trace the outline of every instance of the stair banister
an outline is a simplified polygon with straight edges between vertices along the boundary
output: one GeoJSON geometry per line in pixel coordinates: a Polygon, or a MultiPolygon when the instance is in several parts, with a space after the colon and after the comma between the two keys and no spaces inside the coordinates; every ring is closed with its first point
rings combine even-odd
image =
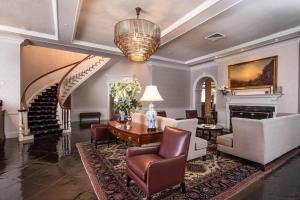
{"type": "Polygon", "coordinates": [[[57,68],[46,73],[36,78],[27,85],[24,90],[21,97],[21,107],[19,111],[18,109],[19,115],[19,140],[25,140],[24,136],[25,137],[28,136],[29,132],[28,123],[28,102],[30,102],[30,97],[27,97],[28,95],[29,90],[37,84],[41,80],[54,74],[64,70],[71,66],[76,65],[80,63],[86,59],[86,56],[85,58],[76,62],[57,68]]]}
{"type": "Polygon", "coordinates": [[[57,105],[58,117],[61,123],[61,128],[66,132],[70,132],[71,130],[71,109],[69,106],[65,106],[63,100],[62,102],[61,93],[61,89],[63,84],[66,79],[67,76],[79,66],[80,66],[80,64],[86,61],[92,57],[93,57],[92,55],[88,55],[82,60],[67,71],[61,79],[58,84],[57,91],[58,107],[57,105]]]}

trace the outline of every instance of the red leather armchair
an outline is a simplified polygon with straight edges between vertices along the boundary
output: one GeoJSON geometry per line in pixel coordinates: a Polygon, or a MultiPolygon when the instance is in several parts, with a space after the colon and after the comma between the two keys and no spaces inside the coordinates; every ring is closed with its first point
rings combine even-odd
{"type": "Polygon", "coordinates": [[[107,143],[109,148],[109,143],[113,140],[115,139],[113,135],[110,132],[106,124],[91,124],[90,134],[91,136],[91,143],[93,143],[94,141],[95,147],[96,149],[97,147],[97,146],[100,142],[103,143],[107,143]]]}
{"type": "Polygon", "coordinates": [[[151,195],[152,195],[172,186],[180,184],[184,194],[185,190],[185,185],[184,181],[185,169],[191,133],[187,131],[166,126],[161,141],[160,146],[144,147],[133,147],[127,149],[126,165],[127,181],[127,186],[130,187],[130,180],[134,181],[146,195],[147,199],[151,199],[151,195]]]}

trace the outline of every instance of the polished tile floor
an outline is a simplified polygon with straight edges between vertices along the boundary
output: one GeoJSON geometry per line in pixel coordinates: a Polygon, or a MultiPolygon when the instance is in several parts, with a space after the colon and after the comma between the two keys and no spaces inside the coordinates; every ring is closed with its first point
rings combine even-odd
{"type": "Polygon", "coordinates": [[[62,137],[52,137],[41,140],[37,140],[34,144],[29,144],[21,146],[16,139],[7,139],[4,144],[0,144],[0,200],[17,200],[21,199],[40,200],[92,200],[97,199],[94,193],[91,185],[83,167],[79,156],[74,146],[76,142],[85,141],[89,140],[89,134],[88,129],[84,130],[80,130],[77,124],[73,124],[73,133],[62,137]]]}
{"type": "MultiPolygon", "coordinates": [[[[76,122],[72,126],[72,134],[61,137],[51,137],[35,141],[35,143],[21,146],[16,139],[7,139],[4,143],[0,143],[0,200],[17,200],[21,199],[40,200],[92,200],[96,198],[87,176],[81,162],[75,146],[75,142],[85,141],[89,141],[89,129],[80,129],[76,122]]],[[[253,184],[233,198],[235,200],[300,200],[300,155],[298,155],[282,167],[262,180],[253,184]]]]}

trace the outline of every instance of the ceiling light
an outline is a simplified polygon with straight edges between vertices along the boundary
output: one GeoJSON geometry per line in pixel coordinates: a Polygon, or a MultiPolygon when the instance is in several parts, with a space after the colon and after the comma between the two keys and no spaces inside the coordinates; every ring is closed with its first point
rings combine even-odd
{"type": "Polygon", "coordinates": [[[117,46],[129,60],[134,61],[145,61],[156,51],[160,44],[160,29],[158,25],[154,23],[144,19],[139,19],[139,15],[142,9],[139,7],[136,8],[137,19],[127,19],[119,22],[115,25],[114,36],[114,42],[117,46]]]}

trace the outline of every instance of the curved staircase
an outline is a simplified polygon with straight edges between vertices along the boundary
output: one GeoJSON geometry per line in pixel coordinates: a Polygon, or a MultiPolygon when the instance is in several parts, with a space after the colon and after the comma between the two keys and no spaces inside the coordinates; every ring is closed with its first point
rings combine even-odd
{"type": "Polygon", "coordinates": [[[105,58],[98,56],[93,56],[89,55],[83,59],[74,63],[61,67],[42,75],[31,82],[25,89],[22,95],[21,102],[22,107],[19,111],[19,132],[20,130],[19,139],[20,141],[32,139],[35,137],[62,133],[71,131],[70,106],[66,103],[68,98],[75,89],[91,76],[102,68],[111,58],[105,58]]]}
{"type": "Polygon", "coordinates": [[[33,101],[30,105],[29,107],[28,118],[28,122],[29,134],[33,134],[35,136],[42,136],[50,134],[58,134],[63,132],[63,130],[60,126],[59,121],[57,118],[57,90],[58,84],[56,84],[41,92],[33,101]]]}

